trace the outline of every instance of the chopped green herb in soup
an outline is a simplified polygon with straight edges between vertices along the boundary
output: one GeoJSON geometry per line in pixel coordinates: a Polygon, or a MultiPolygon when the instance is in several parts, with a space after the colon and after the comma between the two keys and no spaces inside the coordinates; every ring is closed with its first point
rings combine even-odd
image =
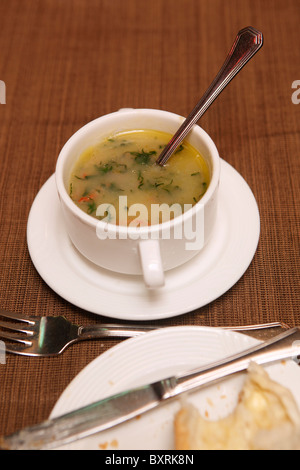
{"type": "Polygon", "coordinates": [[[153,216],[158,213],[152,210],[164,204],[177,209],[168,213],[169,219],[185,211],[185,205],[193,205],[199,201],[206,191],[209,183],[209,169],[204,159],[196,149],[187,142],[182,143],[164,167],[156,165],[155,162],[165,145],[169,142],[171,135],[159,131],[143,130],[141,131],[130,131],[117,134],[86,150],[80,157],[73,169],[69,185],[69,194],[73,201],[86,213],[100,220],[104,218],[109,222],[122,225],[138,226],[151,225],[165,220],[161,212],[158,219],[153,216]]]}

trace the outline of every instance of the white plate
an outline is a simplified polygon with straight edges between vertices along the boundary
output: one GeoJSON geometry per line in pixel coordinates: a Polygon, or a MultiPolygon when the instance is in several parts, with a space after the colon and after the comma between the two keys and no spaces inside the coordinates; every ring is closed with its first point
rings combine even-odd
{"type": "MultiPolygon", "coordinates": [[[[127,340],[108,350],[93,361],[80,372],[65,390],[54,407],[50,417],[55,417],[98,400],[133,387],[138,386],[215,361],[248,348],[258,343],[258,341],[242,334],[220,329],[205,327],[172,327],[153,331],[145,335],[127,340]]],[[[179,409],[179,400],[163,406],[131,421],[85,439],[61,447],[61,449],[99,449],[128,450],[136,449],[167,450],[174,449],[173,428],[174,413],[179,409]]],[[[189,398],[208,419],[219,419],[234,410],[245,375],[239,374],[234,377],[223,381],[218,384],[190,394],[189,398]]],[[[289,388],[300,406],[300,368],[292,360],[265,367],[272,379],[289,388]]]]}
{"type": "Polygon", "coordinates": [[[57,194],[54,175],[50,177],[36,196],[28,218],[27,239],[30,256],[37,270],[46,283],[59,295],[73,304],[93,313],[114,318],[140,321],[167,318],[185,313],[201,307],[221,296],[236,283],[248,267],[256,251],[260,230],[260,220],[256,201],[248,185],[235,169],[222,160],[221,169],[218,216],[214,233],[209,242],[201,252],[189,262],[178,268],[166,272],[166,283],[164,287],[151,292],[145,287],[142,277],[118,274],[100,268],[87,260],[75,249],[66,232],[57,194]]]}

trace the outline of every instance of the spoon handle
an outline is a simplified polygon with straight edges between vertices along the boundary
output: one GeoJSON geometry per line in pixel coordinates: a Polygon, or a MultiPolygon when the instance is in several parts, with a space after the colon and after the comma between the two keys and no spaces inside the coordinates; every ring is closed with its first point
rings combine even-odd
{"type": "Polygon", "coordinates": [[[228,55],[224,63],[219,72],[195,107],[174,135],[162,152],[156,161],[157,164],[164,165],[172,154],[190,131],[193,126],[201,117],[221,92],[235,76],[263,45],[263,37],[262,33],[252,27],[248,27],[239,31],[228,55]]]}

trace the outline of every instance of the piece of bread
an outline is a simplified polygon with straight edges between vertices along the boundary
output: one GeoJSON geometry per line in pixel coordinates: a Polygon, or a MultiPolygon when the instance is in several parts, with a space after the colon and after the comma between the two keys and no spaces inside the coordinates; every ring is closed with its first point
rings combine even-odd
{"type": "Polygon", "coordinates": [[[209,421],[203,418],[195,407],[190,404],[184,404],[176,415],[174,425],[176,450],[300,450],[300,413],[296,403],[290,391],[281,385],[271,380],[266,371],[259,365],[252,363],[249,368],[243,389],[240,395],[238,403],[234,411],[228,416],[218,421],[209,421]]]}

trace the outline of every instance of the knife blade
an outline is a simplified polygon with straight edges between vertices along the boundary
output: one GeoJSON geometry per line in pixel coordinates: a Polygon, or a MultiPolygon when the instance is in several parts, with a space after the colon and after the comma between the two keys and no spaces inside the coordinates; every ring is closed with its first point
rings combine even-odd
{"type": "Polygon", "coordinates": [[[111,428],[149,411],[175,398],[184,393],[193,391],[214,383],[232,374],[246,370],[252,360],[261,365],[289,358],[296,358],[300,353],[300,328],[292,328],[263,343],[221,360],[200,368],[188,371],[187,373],[175,375],[143,386],[124,391],[113,396],[108,397],[63,415],[26,428],[9,435],[0,438],[0,449],[5,450],[40,450],[53,449],[111,428]]]}

